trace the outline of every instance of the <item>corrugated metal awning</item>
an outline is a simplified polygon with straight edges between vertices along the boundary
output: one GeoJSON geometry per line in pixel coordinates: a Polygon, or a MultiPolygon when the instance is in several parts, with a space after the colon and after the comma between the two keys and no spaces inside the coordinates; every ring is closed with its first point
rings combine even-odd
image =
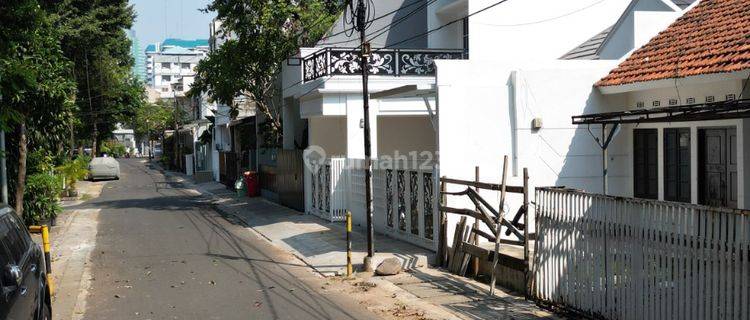
{"type": "Polygon", "coordinates": [[[741,100],[732,100],[710,103],[640,109],[617,112],[613,112],[572,116],[572,124],[615,124],[638,123],[657,123],[701,121],[727,119],[731,119],[750,118],[750,99],[743,99],[741,100]]]}

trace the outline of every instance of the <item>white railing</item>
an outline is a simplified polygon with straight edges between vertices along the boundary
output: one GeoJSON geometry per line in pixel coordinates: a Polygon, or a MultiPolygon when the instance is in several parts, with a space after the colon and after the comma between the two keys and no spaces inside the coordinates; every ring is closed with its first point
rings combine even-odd
{"type": "MultiPolygon", "coordinates": [[[[377,231],[393,236],[430,249],[434,249],[435,227],[437,220],[437,183],[434,165],[421,166],[402,164],[392,169],[374,159],[373,168],[373,188],[374,224],[377,231]]],[[[307,185],[307,212],[331,221],[344,221],[346,210],[351,211],[356,223],[362,224],[366,217],[365,191],[363,159],[332,158],[322,161],[323,165],[315,166],[306,173],[310,181],[307,185]]]]}
{"type": "Polygon", "coordinates": [[[541,302],[575,310],[591,316],[614,319],[750,319],[750,214],[746,211],[678,203],[596,195],[572,190],[540,187],[536,191],[536,217],[537,239],[532,270],[532,296],[541,302]]]}
{"type": "Polygon", "coordinates": [[[416,162],[404,165],[396,165],[391,169],[385,164],[380,164],[373,170],[374,198],[375,213],[379,215],[380,219],[375,219],[378,230],[389,235],[435,251],[436,228],[438,212],[437,172],[434,165],[421,162],[416,162]]]}
{"type": "Polygon", "coordinates": [[[313,164],[310,169],[306,167],[306,175],[310,177],[308,186],[307,209],[308,213],[316,215],[332,222],[337,221],[344,221],[347,208],[348,207],[347,200],[348,187],[346,169],[346,158],[334,158],[327,159],[320,164],[313,164]]]}

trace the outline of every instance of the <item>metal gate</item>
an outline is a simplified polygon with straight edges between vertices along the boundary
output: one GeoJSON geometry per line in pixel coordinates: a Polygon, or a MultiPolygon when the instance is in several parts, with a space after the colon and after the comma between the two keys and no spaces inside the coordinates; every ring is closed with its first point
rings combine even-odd
{"type": "Polygon", "coordinates": [[[282,205],[304,212],[304,174],[303,155],[302,150],[278,150],[277,158],[276,183],[279,200],[282,205]]]}

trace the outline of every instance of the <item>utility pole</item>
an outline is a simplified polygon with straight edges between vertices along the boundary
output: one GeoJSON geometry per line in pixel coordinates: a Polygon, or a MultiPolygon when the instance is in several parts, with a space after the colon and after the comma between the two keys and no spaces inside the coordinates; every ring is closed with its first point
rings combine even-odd
{"type": "Polygon", "coordinates": [[[364,259],[365,271],[373,271],[372,261],[374,253],[373,202],[371,145],[369,110],[368,69],[369,65],[368,61],[370,53],[370,45],[366,38],[366,30],[370,22],[367,21],[368,13],[372,8],[367,8],[367,0],[357,0],[356,10],[353,6],[352,0],[349,3],[349,8],[352,12],[354,29],[360,33],[361,50],[360,54],[363,91],[364,133],[365,175],[366,220],[367,230],[367,255],[364,259]]]}
{"type": "Polygon", "coordinates": [[[2,130],[0,130],[0,179],[1,191],[0,189],[2,203],[8,206],[9,202],[8,197],[7,172],[6,162],[5,141],[5,132],[2,130]]]}
{"type": "Polygon", "coordinates": [[[91,94],[89,76],[89,69],[88,60],[89,62],[87,51],[85,53],[86,56],[85,59],[86,80],[88,99],[90,110],[89,110],[92,114],[93,120],[93,124],[92,147],[92,157],[97,157],[97,139],[98,135],[97,120],[97,116],[93,109],[91,94]]]}
{"type": "Polygon", "coordinates": [[[174,156],[173,162],[175,166],[179,166],[180,163],[178,157],[179,144],[178,146],[179,138],[179,109],[178,111],[179,105],[177,99],[176,90],[175,92],[176,87],[175,85],[171,85],[173,91],[174,103],[174,112],[173,116],[174,120],[173,146],[174,156]]]}

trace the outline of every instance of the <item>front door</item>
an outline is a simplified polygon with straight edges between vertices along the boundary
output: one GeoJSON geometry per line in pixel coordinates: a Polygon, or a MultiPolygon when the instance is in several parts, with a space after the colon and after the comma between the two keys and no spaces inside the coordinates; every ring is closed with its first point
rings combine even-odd
{"type": "Polygon", "coordinates": [[[737,158],[736,151],[737,141],[735,128],[713,128],[699,130],[699,186],[700,204],[711,206],[737,208],[737,158]]]}

